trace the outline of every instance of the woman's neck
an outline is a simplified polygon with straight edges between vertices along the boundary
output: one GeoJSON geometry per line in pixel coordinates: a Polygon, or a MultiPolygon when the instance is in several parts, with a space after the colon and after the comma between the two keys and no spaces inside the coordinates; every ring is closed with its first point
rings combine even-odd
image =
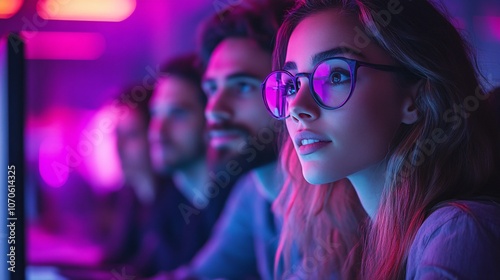
{"type": "Polygon", "coordinates": [[[347,177],[353,185],[357,193],[361,203],[363,207],[373,221],[375,217],[380,203],[385,182],[386,167],[386,163],[384,162],[369,167],[350,176],[347,177]]]}

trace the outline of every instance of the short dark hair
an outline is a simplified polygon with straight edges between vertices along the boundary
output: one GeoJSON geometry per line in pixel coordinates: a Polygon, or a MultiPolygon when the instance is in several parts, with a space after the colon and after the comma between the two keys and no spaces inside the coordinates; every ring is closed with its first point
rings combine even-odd
{"type": "Polygon", "coordinates": [[[135,84],[130,84],[122,88],[118,95],[114,98],[114,104],[118,106],[123,106],[138,113],[142,120],[147,124],[150,120],[150,113],[148,105],[150,100],[152,96],[152,89],[143,85],[144,84],[137,83],[135,84]]]}
{"type": "Polygon", "coordinates": [[[213,51],[219,43],[228,38],[246,38],[254,40],[262,49],[273,53],[274,45],[277,30],[282,21],[287,10],[292,7],[292,1],[286,0],[280,0],[278,1],[270,1],[267,3],[241,3],[235,6],[229,6],[225,9],[213,15],[204,22],[199,29],[198,38],[201,59],[206,66],[213,51]]]}
{"type": "Polygon", "coordinates": [[[162,77],[169,76],[173,76],[184,80],[196,86],[198,93],[199,99],[204,107],[207,103],[207,98],[203,91],[201,87],[201,82],[203,71],[203,66],[199,58],[199,56],[194,53],[189,53],[174,58],[167,61],[160,67],[160,71],[158,79],[162,77]]]}

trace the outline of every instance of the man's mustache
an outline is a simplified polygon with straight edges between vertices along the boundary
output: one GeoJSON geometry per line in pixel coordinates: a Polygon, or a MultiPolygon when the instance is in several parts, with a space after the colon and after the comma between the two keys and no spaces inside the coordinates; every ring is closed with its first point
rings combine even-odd
{"type": "Polygon", "coordinates": [[[150,145],[153,146],[170,147],[174,147],[176,146],[174,142],[168,137],[166,137],[162,136],[164,137],[159,137],[155,139],[151,139],[150,141],[150,145]]]}
{"type": "Polygon", "coordinates": [[[209,131],[218,130],[222,130],[235,131],[244,135],[249,135],[251,134],[249,129],[246,127],[242,125],[236,124],[225,123],[223,124],[211,124],[207,125],[208,132],[209,131]]]}

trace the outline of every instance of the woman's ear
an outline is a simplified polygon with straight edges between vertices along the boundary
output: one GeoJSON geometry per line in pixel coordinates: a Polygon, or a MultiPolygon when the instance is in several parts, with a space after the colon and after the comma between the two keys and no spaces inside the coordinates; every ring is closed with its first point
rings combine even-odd
{"type": "Polygon", "coordinates": [[[417,96],[424,86],[425,80],[421,79],[413,85],[409,87],[405,97],[403,101],[402,112],[402,123],[407,124],[412,124],[417,121],[419,117],[419,113],[416,106],[415,101],[417,96]]]}

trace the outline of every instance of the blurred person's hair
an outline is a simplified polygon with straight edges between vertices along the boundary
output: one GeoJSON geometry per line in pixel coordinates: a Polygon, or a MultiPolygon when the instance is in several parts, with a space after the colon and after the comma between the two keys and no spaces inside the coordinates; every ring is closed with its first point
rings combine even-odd
{"type": "Polygon", "coordinates": [[[115,97],[115,105],[123,106],[138,113],[143,120],[147,123],[149,123],[150,117],[150,113],[148,105],[150,100],[152,96],[153,90],[138,83],[137,84],[129,85],[123,88],[119,94],[119,95],[115,97]]]}
{"type": "Polygon", "coordinates": [[[182,79],[195,86],[196,86],[199,99],[203,106],[205,106],[207,102],[207,98],[203,91],[201,87],[201,82],[203,71],[204,70],[201,62],[198,56],[193,53],[185,54],[174,58],[161,65],[160,69],[159,78],[166,77],[170,76],[175,77],[182,79]]]}
{"type": "Polygon", "coordinates": [[[206,66],[214,49],[223,41],[230,38],[245,38],[254,40],[262,49],[271,53],[273,52],[277,31],[288,9],[292,7],[293,1],[287,0],[282,0],[278,1],[263,1],[261,2],[251,1],[239,3],[238,5],[230,6],[209,18],[203,23],[198,31],[198,42],[200,50],[201,59],[206,66]]]}

